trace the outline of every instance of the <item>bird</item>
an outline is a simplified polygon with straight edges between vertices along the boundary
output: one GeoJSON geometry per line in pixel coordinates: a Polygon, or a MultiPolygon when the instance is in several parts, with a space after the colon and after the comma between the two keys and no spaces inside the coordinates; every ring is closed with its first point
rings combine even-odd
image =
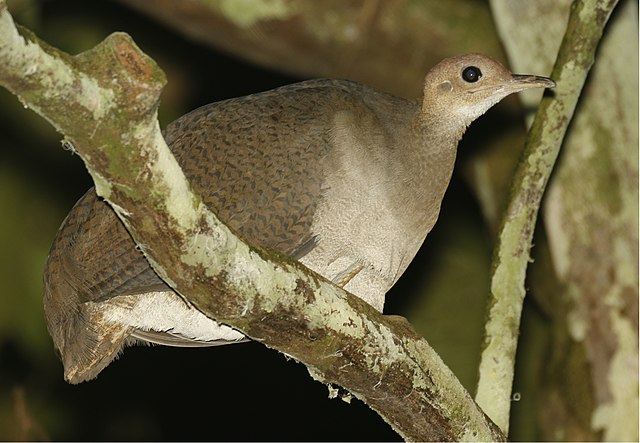
{"type": "MultiPolygon", "coordinates": [[[[404,272],[436,222],[454,167],[458,143],[470,124],[507,95],[531,88],[553,88],[554,81],[543,76],[513,74],[495,59],[481,54],[467,54],[444,59],[426,73],[420,99],[400,98],[353,81],[336,79],[308,80],[264,92],[207,104],[173,121],[163,131],[164,138],[193,189],[217,217],[249,243],[276,250],[296,260],[338,286],[354,294],[382,312],[386,294],[404,272]]],[[[215,321],[187,304],[156,274],[112,208],[91,189],[73,206],[55,237],[44,270],[44,308],[47,327],[64,368],[64,379],[74,384],[93,379],[120,354],[126,345],[150,343],[174,346],[212,346],[249,340],[239,331],[215,321]]]]}

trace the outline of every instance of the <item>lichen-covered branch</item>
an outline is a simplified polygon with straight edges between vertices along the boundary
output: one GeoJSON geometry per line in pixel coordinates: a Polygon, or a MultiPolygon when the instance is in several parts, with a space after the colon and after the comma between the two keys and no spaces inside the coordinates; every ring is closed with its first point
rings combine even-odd
{"type": "MultiPolygon", "coordinates": [[[[634,0],[621,0],[609,21],[597,51],[597,60],[591,71],[569,130],[563,142],[562,153],[546,190],[542,214],[546,236],[535,235],[535,246],[550,249],[550,255],[535,253],[535,262],[531,264],[527,281],[532,294],[545,310],[553,326],[544,371],[537,375],[536,395],[544,406],[537,412],[541,440],[589,441],[638,441],[638,83],[629,79],[638,79],[638,3],[634,0]]],[[[492,0],[495,20],[502,36],[511,64],[519,72],[550,72],[567,21],[571,0],[544,0],[516,3],[509,0],[492,0]]]]}
{"type": "Polygon", "coordinates": [[[156,63],[140,51],[126,34],[113,34],[93,50],[73,57],[47,46],[34,37],[19,35],[4,1],[0,0],[0,83],[55,126],[77,150],[96,183],[97,192],[111,204],[159,275],[190,303],[210,317],[241,330],[245,334],[304,363],[316,380],[341,385],[378,412],[400,435],[409,440],[504,440],[504,436],[479,408],[435,352],[406,324],[390,321],[361,300],[337,288],[287,257],[246,245],[221,224],[193,192],[161,135],[156,116],[159,96],[166,79],[156,63]]]}
{"type": "Polygon", "coordinates": [[[524,285],[532,237],[542,196],[588,73],[593,63],[597,46],[609,17],[618,0],[574,0],[569,20],[552,75],[557,84],[553,97],[547,97],[543,99],[526,142],[524,155],[514,177],[511,196],[500,232],[494,258],[488,321],[485,328],[485,342],[479,370],[479,382],[476,400],[506,434],[508,430],[514,364],[522,305],[526,291],[524,285]]]}

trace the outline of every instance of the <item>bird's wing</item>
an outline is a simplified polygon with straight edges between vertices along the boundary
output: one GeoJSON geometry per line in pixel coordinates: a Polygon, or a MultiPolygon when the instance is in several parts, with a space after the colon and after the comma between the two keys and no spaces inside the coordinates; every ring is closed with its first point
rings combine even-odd
{"type": "Polygon", "coordinates": [[[49,255],[45,271],[45,286],[54,283],[52,276],[66,280],[75,290],[75,295],[66,297],[81,303],[99,301],[140,288],[162,285],[166,285],[150,267],[147,260],[137,248],[129,233],[110,207],[96,195],[95,189],[91,188],[74,206],[60,228],[49,255]]]}
{"type": "Polygon", "coordinates": [[[250,243],[274,249],[298,259],[310,252],[316,245],[318,240],[312,230],[315,212],[324,195],[324,160],[331,148],[329,130],[331,123],[331,112],[326,112],[326,107],[338,81],[314,81],[282,88],[251,96],[206,105],[184,116],[167,126],[165,130],[165,138],[194,189],[217,216],[250,243]]]}

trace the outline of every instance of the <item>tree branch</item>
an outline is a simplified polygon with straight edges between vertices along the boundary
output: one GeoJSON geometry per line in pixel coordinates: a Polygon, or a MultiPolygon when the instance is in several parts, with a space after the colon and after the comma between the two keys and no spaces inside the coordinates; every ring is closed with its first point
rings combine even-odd
{"type": "Polygon", "coordinates": [[[158,101],[166,77],[157,65],[136,47],[127,34],[113,34],[92,50],[72,57],[42,43],[33,36],[22,37],[14,25],[4,0],[0,0],[0,82],[65,135],[84,161],[95,182],[97,192],[110,203],[158,274],[190,303],[210,317],[239,329],[243,333],[304,363],[314,378],[323,382],[339,384],[372,407],[406,440],[504,440],[504,436],[488,419],[429,345],[408,325],[390,321],[361,300],[330,284],[288,257],[246,245],[221,224],[193,192],[162,137],[156,117],[158,101]]]}
{"type": "Polygon", "coordinates": [[[525,280],[532,238],[540,202],[585,81],[594,60],[595,52],[609,17],[618,0],[575,0],[572,5],[570,17],[552,74],[557,83],[553,97],[546,97],[542,101],[526,141],[524,155],[514,176],[510,199],[499,235],[499,240],[494,256],[488,321],[485,326],[485,346],[481,358],[478,389],[476,400],[506,435],[508,429],[514,366],[521,312],[525,293],[525,280]]]}

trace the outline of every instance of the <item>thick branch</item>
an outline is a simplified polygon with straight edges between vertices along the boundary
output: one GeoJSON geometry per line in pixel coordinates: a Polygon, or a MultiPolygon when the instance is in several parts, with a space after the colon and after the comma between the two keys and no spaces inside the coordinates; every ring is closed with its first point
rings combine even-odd
{"type": "Polygon", "coordinates": [[[499,235],[499,240],[494,257],[489,316],[485,329],[485,348],[481,356],[477,401],[506,434],[508,430],[514,364],[522,306],[525,294],[525,279],[532,237],[542,196],[555,162],[586,78],[593,63],[596,49],[604,28],[617,0],[574,0],[566,32],[552,74],[557,83],[554,96],[543,99],[526,141],[524,155],[514,177],[511,197],[499,235]]]}
{"type": "Polygon", "coordinates": [[[305,363],[316,380],[342,385],[373,408],[407,440],[501,440],[505,438],[487,418],[432,349],[408,325],[392,323],[364,302],[337,288],[294,261],[273,252],[247,246],[220,223],[192,191],[161,135],[156,117],[158,99],[165,80],[162,71],[124,34],[113,34],[95,49],[72,58],[31,38],[27,41],[17,33],[4,2],[0,0],[0,83],[20,97],[23,103],[47,118],[75,146],[96,183],[97,192],[111,204],[160,276],[190,303],[209,316],[238,329],[250,337],[305,363]]]}

